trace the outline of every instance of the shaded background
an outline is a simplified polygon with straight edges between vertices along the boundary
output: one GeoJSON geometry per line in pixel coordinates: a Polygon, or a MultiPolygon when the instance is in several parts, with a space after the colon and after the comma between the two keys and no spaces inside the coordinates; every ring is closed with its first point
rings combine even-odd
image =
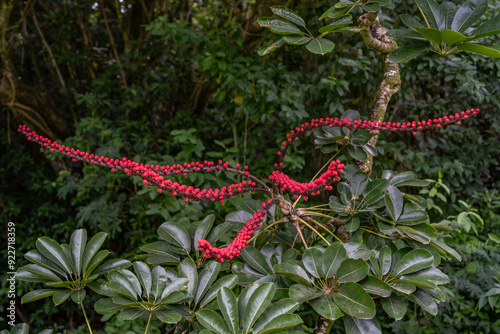
{"type": "MultiPolygon", "coordinates": [[[[23,265],[21,254],[34,247],[35,238],[46,235],[61,241],[67,240],[74,229],[84,227],[92,234],[105,230],[110,236],[105,246],[119,256],[132,259],[140,245],[156,240],[156,228],[166,220],[189,224],[214,212],[221,222],[226,212],[235,209],[230,200],[224,205],[200,203],[185,205],[183,201],[144,187],[138,178],[125,178],[122,174],[70,161],[45,152],[17,134],[18,124],[27,124],[39,133],[66,145],[115,158],[124,156],[145,163],[171,164],[177,162],[221,159],[250,165],[252,173],[264,179],[274,169],[275,153],[288,130],[314,117],[337,116],[351,108],[367,116],[382,68],[378,54],[366,48],[357,34],[332,35],[337,49],[325,56],[315,56],[302,48],[286,46],[270,56],[259,57],[255,50],[271,37],[256,24],[257,17],[272,16],[268,6],[281,4],[297,10],[314,30],[326,23],[316,19],[333,4],[326,1],[225,1],[109,0],[100,2],[76,0],[1,1],[0,26],[0,176],[0,208],[4,220],[17,222],[17,267],[23,265]]],[[[487,305],[478,312],[478,297],[493,286],[500,270],[498,246],[487,237],[489,232],[500,236],[500,165],[500,116],[500,61],[470,54],[456,54],[443,59],[428,55],[401,66],[402,89],[393,99],[385,121],[409,121],[455,113],[472,107],[482,109],[478,118],[440,131],[427,131],[415,137],[407,133],[387,134],[379,139],[377,162],[387,169],[415,171],[419,178],[437,179],[440,170],[451,191],[444,199],[436,197],[433,222],[458,213],[458,199],[477,207],[486,223],[477,226],[478,234],[457,232],[456,239],[464,262],[444,264],[446,272],[451,275],[450,302],[441,304],[438,317],[410,311],[402,321],[379,319],[386,332],[409,333],[499,332],[493,324],[496,306],[487,305]]],[[[49,301],[20,306],[17,318],[41,329],[49,325],[81,332],[76,326],[84,322],[75,304],[55,309],[49,301]]],[[[311,136],[287,155],[287,171],[301,180],[310,179],[330,157],[315,149],[311,136]]],[[[400,27],[399,13],[418,14],[412,0],[394,0],[397,9],[380,15],[383,27],[400,27]]],[[[223,175],[192,175],[188,179],[194,186],[223,186],[230,181],[223,175]]],[[[134,331],[131,325],[113,317],[105,328],[95,313],[92,320],[107,333],[134,331]]],[[[500,1],[491,1],[485,20],[499,14],[500,1]]],[[[19,297],[29,289],[27,284],[18,282],[19,297]]],[[[5,297],[6,282],[2,280],[0,294],[5,297]]],[[[499,36],[487,40],[498,45],[499,36]]],[[[0,305],[0,319],[6,314],[0,305]]],[[[311,314],[301,314],[306,322],[311,314]]]]}

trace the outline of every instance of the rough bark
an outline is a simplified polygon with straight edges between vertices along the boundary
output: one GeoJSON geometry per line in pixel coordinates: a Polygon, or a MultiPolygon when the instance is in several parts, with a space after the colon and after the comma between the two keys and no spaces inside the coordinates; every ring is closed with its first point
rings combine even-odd
{"type": "MultiPolygon", "coordinates": [[[[387,29],[381,26],[378,17],[378,12],[370,12],[361,16],[358,20],[361,29],[360,33],[366,45],[380,52],[384,66],[384,73],[383,78],[378,87],[373,104],[370,111],[370,120],[377,122],[383,121],[390,101],[392,97],[401,87],[401,79],[398,64],[388,61],[388,54],[397,48],[396,42],[391,38],[385,35],[387,29]]],[[[370,176],[372,170],[373,158],[372,154],[367,154],[369,158],[365,161],[357,163],[358,167],[370,176]]],[[[368,144],[375,147],[378,137],[378,133],[370,140],[368,144]]]]}

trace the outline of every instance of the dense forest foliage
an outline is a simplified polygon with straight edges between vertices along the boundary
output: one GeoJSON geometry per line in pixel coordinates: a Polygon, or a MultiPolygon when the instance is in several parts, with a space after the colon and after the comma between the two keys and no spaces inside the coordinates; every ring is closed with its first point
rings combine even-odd
{"type": "MultiPolygon", "coordinates": [[[[336,50],[321,57],[289,45],[263,58],[256,52],[272,35],[257,24],[258,17],[272,16],[271,5],[284,5],[301,14],[315,31],[325,23],[317,18],[333,4],[327,1],[256,1],[128,0],[75,1],[57,0],[20,1],[2,0],[0,15],[0,123],[2,127],[0,134],[0,205],[4,222],[15,221],[17,266],[26,264],[22,257],[42,234],[65,242],[76,228],[85,228],[91,236],[102,230],[110,235],[105,245],[114,255],[132,260],[140,246],[157,240],[156,230],[166,220],[188,225],[213,213],[220,222],[228,212],[242,208],[239,198],[216,205],[203,202],[187,204],[182,200],[143,186],[140,177],[127,178],[89,164],[74,162],[47,152],[17,134],[18,124],[27,124],[45,137],[99,155],[129,158],[140,162],[170,164],[187,161],[226,160],[232,164],[251,165],[252,174],[264,178],[271,173],[282,139],[294,127],[315,117],[337,117],[347,110],[369,111],[384,66],[374,50],[366,48],[357,34],[336,34],[336,50]]],[[[446,289],[447,298],[435,318],[410,306],[403,320],[379,319],[384,332],[405,333],[499,333],[499,295],[484,296],[500,280],[500,151],[500,60],[467,53],[460,53],[443,58],[430,54],[401,65],[402,88],[392,99],[385,120],[397,122],[437,117],[479,107],[482,113],[462,126],[419,133],[387,133],[379,138],[373,166],[382,165],[386,169],[414,171],[419,178],[432,180],[430,186],[413,192],[430,198],[428,210],[432,222],[449,221],[453,229],[447,240],[462,255],[463,261],[446,261],[439,266],[452,280],[446,289]],[[482,220],[469,213],[478,213],[482,220]]],[[[67,333],[86,333],[82,313],[74,303],[55,309],[49,299],[35,304],[18,304],[17,317],[39,329],[51,326],[67,333]]],[[[330,158],[315,147],[314,136],[310,136],[287,154],[287,171],[303,180],[311,178],[330,158]]],[[[412,0],[393,0],[395,8],[381,11],[380,22],[389,29],[403,26],[399,14],[419,15],[412,0]]],[[[101,322],[101,315],[91,311],[89,316],[99,333],[135,333],[134,325],[113,315],[101,322]]],[[[187,177],[193,186],[222,187],[227,181],[222,175],[193,174],[187,177]]],[[[490,0],[483,21],[500,14],[500,1],[490,0]]],[[[299,314],[311,328],[317,319],[305,307],[299,314]]],[[[18,299],[31,288],[28,283],[17,282],[18,299]]],[[[500,36],[486,37],[490,44],[499,44],[500,36]]],[[[353,161],[347,154],[340,154],[340,160],[353,161]]],[[[0,292],[7,291],[7,282],[2,280],[0,292]]],[[[2,324],[5,311],[0,305],[2,324]]]]}

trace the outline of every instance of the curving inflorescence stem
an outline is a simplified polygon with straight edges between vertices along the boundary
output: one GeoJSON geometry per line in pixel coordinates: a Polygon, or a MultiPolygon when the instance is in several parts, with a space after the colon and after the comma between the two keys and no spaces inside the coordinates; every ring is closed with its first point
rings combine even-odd
{"type": "MultiPolygon", "coordinates": [[[[61,145],[37,134],[25,125],[20,125],[18,131],[24,135],[28,140],[36,142],[53,152],[64,155],[75,161],[82,161],[109,168],[113,172],[120,170],[129,175],[136,175],[142,179],[145,186],[156,185],[159,193],[165,191],[175,196],[184,197],[185,202],[194,201],[207,201],[223,203],[224,199],[244,193],[261,192],[268,196],[268,200],[262,203],[262,209],[257,210],[232,242],[224,248],[213,247],[207,240],[198,240],[199,248],[207,259],[212,257],[221,262],[231,259],[235,256],[239,256],[241,250],[247,245],[251,236],[263,221],[271,206],[277,204],[287,217],[296,214],[294,206],[284,200],[282,196],[273,192],[264,182],[249,173],[247,165],[241,169],[240,163],[231,168],[228,163],[220,160],[216,163],[211,161],[195,162],[162,166],[158,165],[138,163],[127,158],[115,159],[85,152],[61,145]],[[212,173],[210,172],[224,171],[238,174],[249,179],[226,187],[211,189],[203,189],[185,186],[164,177],[168,176],[186,176],[190,173],[201,172],[212,173]],[[262,188],[257,187],[258,183],[262,188]]],[[[370,133],[382,131],[412,131],[414,135],[419,130],[440,128],[445,125],[454,124],[460,125],[461,121],[478,114],[480,109],[472,109],[442,117],[423,121],[403,122],[377,122],[339,118],[326,118],[314,119],[297,127],[287,135],[287,140],[282,143],[283,148],[277,153],[281,160],[274,166],[278,168],[269,176],[279,190],[291,192],[297,200],[302,194],[307,201],[307,195],[315,196],[324,190],[333,190],[332,183],[340,181],[340,175],[343,171],[344,165],[340,160],[333,160],[329,163],[327,171],[308,183],[301,183],[292,179],[282,171],[284,157],[289,146],[292,142],[298,140],[300,135],[309,131],[313,132],[317,127],[345,127],[351,130],[358,129],[370,130],[370,133]]]]}

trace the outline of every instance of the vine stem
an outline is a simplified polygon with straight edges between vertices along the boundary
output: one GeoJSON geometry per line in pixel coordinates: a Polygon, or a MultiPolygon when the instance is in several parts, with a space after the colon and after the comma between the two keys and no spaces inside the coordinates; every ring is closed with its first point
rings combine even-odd
{"type": "Polygon", "coordinates": [[[82,303],[80,303],[82,311],[88,327],[89,329],[90,334],[93,334],[88,318],[86,314],[85,309],[83,305],[83,301],[82,303]]]}

